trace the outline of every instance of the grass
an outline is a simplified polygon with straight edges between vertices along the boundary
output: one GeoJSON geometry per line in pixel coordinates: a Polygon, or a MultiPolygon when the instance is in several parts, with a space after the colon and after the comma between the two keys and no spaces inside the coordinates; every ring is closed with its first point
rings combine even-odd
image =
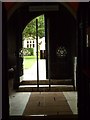
{"type": "Polygon", "coordinates": [[[32,66],[36,61],[36,56],[24,56],[23,59],[23,65],[24,69],[27,69],[32,67],[32,66]]]}

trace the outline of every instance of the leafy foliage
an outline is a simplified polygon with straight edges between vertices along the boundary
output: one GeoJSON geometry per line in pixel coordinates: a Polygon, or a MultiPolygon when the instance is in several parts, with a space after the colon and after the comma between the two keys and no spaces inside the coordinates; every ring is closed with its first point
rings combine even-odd
{"type": "Polygon", "coordinates": [[[25,56],[29,56],[34,55],[34,51],[33,48],[23,48],[23,55],[25,56]]]}
{"type": "Polygon", "coordinates": [[[33,39],[35,39],[36,35],[36,19],[38,19],[38,34],[39,38],[45,37],[44,36],[45,32],[44,19],[44,15],[40,15],[42,16],[37,17],[30,22],[28,24],[25,28],[22,35],[23,35],[23,38],[28,38],[29,37],[33,39]]]}

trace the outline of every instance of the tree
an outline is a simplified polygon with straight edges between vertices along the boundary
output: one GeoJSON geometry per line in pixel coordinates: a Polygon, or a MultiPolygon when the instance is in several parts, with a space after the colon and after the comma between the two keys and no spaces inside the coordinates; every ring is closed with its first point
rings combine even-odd
{"type": "Polygon", "coordinates": [[[29,37],[33,39],[37,38],[36,37],[36,19],[38,19],[38,34],[39,38],[40,38],[44,37],[45,33],[45,29],[44,20],[44,15],[40,15],[42,16],[39,16],[32,20],[32,21],[28,23],[24,30],[22,36],[23,34],[23,38],[29,38],[29,37]]]}

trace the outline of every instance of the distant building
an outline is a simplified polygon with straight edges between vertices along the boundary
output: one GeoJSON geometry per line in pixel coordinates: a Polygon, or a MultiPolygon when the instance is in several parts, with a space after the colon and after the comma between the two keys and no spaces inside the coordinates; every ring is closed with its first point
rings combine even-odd
{"type": "MultiPolygon", "coordinates": [[[[23,48],[33,48],[34,50],[34,55],[36,55],[36,39],[31,40],[29,37],[27,40],[26,38],[23,42],[23,48]]],[[[40,39],[38,39],[38,43],[40,47],[40,50],[45,50],[45,37],[44,37],[40,39]]]]}

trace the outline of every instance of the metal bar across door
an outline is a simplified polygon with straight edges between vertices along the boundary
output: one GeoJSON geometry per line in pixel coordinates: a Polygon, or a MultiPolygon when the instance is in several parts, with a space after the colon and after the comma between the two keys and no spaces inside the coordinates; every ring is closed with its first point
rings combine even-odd
{"type": "Polygon", "coordinates": [[[37,52],[37,88],[39,88],[39,68],[38,55],[38,19],[36,19],[36,40],[37,52]]]}

